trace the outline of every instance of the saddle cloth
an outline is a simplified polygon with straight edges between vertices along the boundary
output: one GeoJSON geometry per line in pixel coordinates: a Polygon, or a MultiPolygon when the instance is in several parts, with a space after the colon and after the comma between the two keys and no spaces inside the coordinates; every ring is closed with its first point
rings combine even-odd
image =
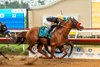
{"type": "Polygon", "coordinates": [[[46,26],[41,26],[39,32],[39,37],[49,38],[50,39],[52,35],[52,33],[51,31],[49,35],[48,32],[48,30],[46,26]]]}

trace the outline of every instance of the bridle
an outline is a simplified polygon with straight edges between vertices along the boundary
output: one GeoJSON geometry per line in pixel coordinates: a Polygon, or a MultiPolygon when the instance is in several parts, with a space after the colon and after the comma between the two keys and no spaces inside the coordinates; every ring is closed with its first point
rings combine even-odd
{"type": "Polygon", "coordinates": [[[70,29],[79,27],[79,26],[82,24],[77,22],[79,21],[74,20],[74,17],[73,19],[70,17],[67,22],[64,22],[63,26],[62,24],[61,26],[67,29],[70,29]],[[69,20],[71,20],[72,24],[71,28],[69,28],[65,25],[68,25],[66,23],[68,23],[69,20]]]}
{"type": "Polygon", "coordinates": [[[67,25],[66,22],[67,24],[70,19],[72,23],[73,22],[71,18],[71,16],[65,23],[65,20],[63,25],[61,25],[62,27],[70,30],[71,29],[73,28],[69,28],[65,25],[67,25]]]}

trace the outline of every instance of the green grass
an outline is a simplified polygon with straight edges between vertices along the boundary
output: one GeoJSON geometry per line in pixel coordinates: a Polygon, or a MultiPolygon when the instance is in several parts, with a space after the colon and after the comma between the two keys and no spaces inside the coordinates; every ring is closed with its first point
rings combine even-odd
{"type": "Polygon", "coordinates": [[[12,44],[0,44],[0,51],[1,51],[6,54],[17,55],[28,55],[28,49],[27,51],[28,45],[26,44],[24,44],[25,50],[23,52],[23,45],[21,44],[22,45],[12,44]]]}

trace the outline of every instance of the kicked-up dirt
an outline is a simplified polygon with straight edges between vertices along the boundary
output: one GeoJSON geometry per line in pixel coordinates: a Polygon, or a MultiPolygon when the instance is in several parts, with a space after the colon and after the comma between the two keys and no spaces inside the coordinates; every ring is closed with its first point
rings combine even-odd
{"type": "Polygon", "coordinates": [[[0,67],[100,67],[100,60],[96,59],[98,60],[94,59],[68,59],[70,58],[66,59],[67,58],[63,59],[48,59],[38,58],[36,57],[34,58],[26,56],[9,56],[9,60],[5,59],[2,57],[0,57],[0,67]]]}

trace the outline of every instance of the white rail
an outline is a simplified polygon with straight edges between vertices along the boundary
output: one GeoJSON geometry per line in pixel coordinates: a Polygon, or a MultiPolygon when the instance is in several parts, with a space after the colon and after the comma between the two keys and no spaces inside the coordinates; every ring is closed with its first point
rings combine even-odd
{"type": "Polygon", "coordinates": [[[85,34],[84,33],[87,33],[91,35],[95,35],[95,38],[97,38],[97,35],[100,35],[100,30],[84,30],[80,31],[76,30],[71,30],[70,34],[68,35],[75,35],[75,40],[79,34],[80,36],[80,32],[82,34],[83,33],[83,35],[87,35],[85,34]]]}
{"type": "Polygon", "coordinates": [[[18,32],[27,31],[29,30],[10,30],[10,32],[18,32]]]}

